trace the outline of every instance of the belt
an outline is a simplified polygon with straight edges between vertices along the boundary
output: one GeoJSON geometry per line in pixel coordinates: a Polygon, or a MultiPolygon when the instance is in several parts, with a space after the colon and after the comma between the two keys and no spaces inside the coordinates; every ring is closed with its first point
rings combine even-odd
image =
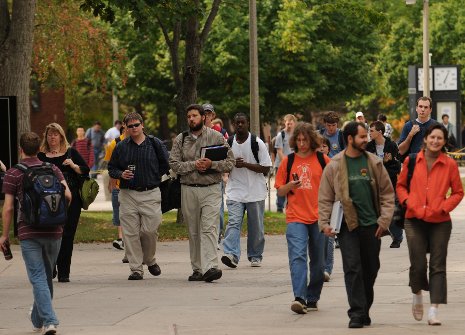
{"type": "Polygon", "coordinates": [[[203,184],[185,184],[186,186],[193,187],[207,187],[218,183],[213,183],[211,184],[205,184],[207,185],[203,184]]]}
{"type": "Polygon", "coordinates": [[[150,186],[148,187],[128,187],[128,189],[138,191],[136,192],[140,192],[152,190],[158,187],[159,186],[150,186]]]}

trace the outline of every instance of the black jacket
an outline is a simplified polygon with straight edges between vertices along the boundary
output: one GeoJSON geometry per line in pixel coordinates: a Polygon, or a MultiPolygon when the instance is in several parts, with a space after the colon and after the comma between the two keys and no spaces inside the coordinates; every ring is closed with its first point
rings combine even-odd
{"type": "MultiPolygon", "coordinates": [[[[392,184],[395,190],[397,180],[397,176],[401,169],[401,164],[398,158],[398,148],[397,144],[387,137],[384,137],[385,139],[384,149],[383,150],[384,154],[383,163],[389,175],[392,184]]],[[[374,139],[367,144],[366,151],[376,154],[376,144],[374,139]]]]}

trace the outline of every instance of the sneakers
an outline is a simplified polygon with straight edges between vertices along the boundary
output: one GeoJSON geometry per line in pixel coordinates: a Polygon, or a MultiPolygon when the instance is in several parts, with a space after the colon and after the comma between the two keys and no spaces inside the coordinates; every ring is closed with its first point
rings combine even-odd
{"type": "Polygon", "coordinates": [[[317,302],[314,302],[308,301],[306,305],[307,307],[307,311],[318,311],[318,309],[317,302]]]}
{"type": "Polygon", "coordinates": [[[55,325],[51,324],[46,326],[45,326],[43,331],[43,335],[51,335],[56,334],[57,330],[57,327],[55,325]]]}
{"type": "Polygon", "coordinates": [[[203,281],[203,277],[202,273],[198,271],[194,271],[193,274],[188,277],[188,281],[203,281]]]}
{"type": "Polygon", "coordinates": [[[330,280],[330,274],[326,271],[324,271],[324,282],[329,282],[330,280]]]}
{"type": "Polygon", "coordinates": [[[393,240],[393,241],[390,246],[390,248],[400,248],[401,241],[393,240]]]}
{"type": "Polygon", "coordinates": [[[291,309],[294,313],[299,314],[307,314],[307,308],[306,304],[304,300],[300,298],[295,298],[291,305],[291,309]]]}
{"type": "Polygon", "coordinates": [[[130,276],[129,274],[128,280],[142,280],[143,278],[143,277],[140,273],[136,272],[133,272],[133,274],[132,272],[130,276]]]}
{"type": "Polygon", "coordinates": [[[417,296],[415,293],[413,296],[412,309],[412,313],[415,320],[420,321],[422,320],[423,316],[423,309],[422,296],[417,296]]]}
{"type": "Polygon", "coordinates": [[[154,276],[159,276],[161,274],[161,270],[157,263],[154,264],[150,266],[148,266],[148,269],[150,273],[154,276]]]}
{"type": "Polygon", "coordinates": [[[428,314],[428,324],[433,326],[437,326],[441,325],[441,321],[437,318],[438,311],[437,307],[430,307],[428,314]]]}
{"type": "Polygon", "coordinates": [[[127,256],[125,255],[126,256],[122,259],[122,263],[129,263],[127,256]]]}
{"type": "Polygon", "coordinates": [[[123,240],[119,238],[119,239],[114,240],[113,243],[113,247],[119,250],[124,250],[124,244],[123,240]]]}
{"type": "Polygon", "coordinates": [[[261,262],[263,262],[259,259],[255,258],[251,260],[251,267],[261,267],[261,262]]]}
{"type": "Polygon", "coordinates": [[[238,262],[237,258],[234,255],[230,254],[226,254],[221,257],[221,259],[222,263],[231,268],[237,268],[238,262]]]}
{"type": "MultiPolygon", "coordinates": [[[[33,324],[32,331],[37,333],[42,332],[43,328],[44,327],[35,327],[33,324]]],[[[28,316],[29,322],[30,320],[32,324],[32,313],[33,307],[32,305],[29,309],[28,314],[28,316]]]]}
{"type": "Polygon", "coordinates": [[[206,282],[212,282],[213,280],[217,280],[221,278],[222,276],[222,272],[220,269],[214,268],[210,268],[203,276],[203,280],[206,282]]]}

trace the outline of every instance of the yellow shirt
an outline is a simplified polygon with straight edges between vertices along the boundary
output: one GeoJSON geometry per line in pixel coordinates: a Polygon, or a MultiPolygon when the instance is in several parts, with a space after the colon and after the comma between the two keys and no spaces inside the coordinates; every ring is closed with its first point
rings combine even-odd
{"type": "MultiPolygon", "coordinates": [[[[117,143],[115,138],[114,140],[110,142],[106,148],[105,157],[104,156],[104,161],[109,162],[111,158],[113,152],[117,143]]],[[[115,186],[119,189],[120,180],[115,180],[111,178],[111,183],[116,182],[115,186]]],[[[120,135],[119,139],[122,140],[126,139],[124,134],[122,135],[120,135]]]]}

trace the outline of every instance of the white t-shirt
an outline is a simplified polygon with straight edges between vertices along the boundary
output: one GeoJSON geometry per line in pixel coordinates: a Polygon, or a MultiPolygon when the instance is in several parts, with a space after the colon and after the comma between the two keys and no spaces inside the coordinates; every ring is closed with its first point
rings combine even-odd
{"type": "Polygon", "coordinates": [[[104,136],[106,141],[109,142],[110,142],[121,135],[119,130],[115,127],[111,127],[113,128],[108,129],[104,136]]]}
{"type": "MultiPolygon", "coordinates": [[[[234,167],[230,173],[225,192],[227,197],[227,199],[243,203],[261,201],[267,198],[266,177],[261,173],[257,173],[245,168],[238,168],[234,167]]],[[[249,138],[242,144],[237,143],[234,135],[232,149],[235,158],[243,158],[245,162],[255,164],[257,164],[251,149],[251,136],[249,132],[249,138]]],[[[261,139],[257,137],[259,149],[258,153],[259,163],[262,166],[271,167],[272,165],[271,159],[266,146],[261,139]]]]}

